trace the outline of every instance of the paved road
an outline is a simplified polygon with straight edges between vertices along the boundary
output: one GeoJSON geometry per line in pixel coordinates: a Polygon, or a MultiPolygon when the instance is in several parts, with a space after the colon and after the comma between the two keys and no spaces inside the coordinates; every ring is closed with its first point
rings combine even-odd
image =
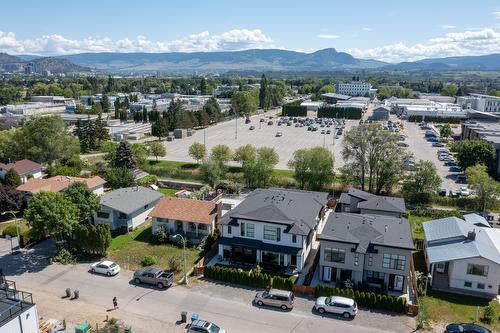
{"type": "MultiPolygon", "coordinates": [[[[234,149],[247,144],[251,144],[257,147],[265,146],[274,148],[280,157],[276,168],[281,169],[287,169],[287,163],[292,157],[295,150],[302,148],[307,148],[319,146],[323,146],[333,151],[336,159],[335,168],[343,166],[340,155],[342,136],[339,140],[334,139],[333,130],[331,135],[321,135],[322,128],[315,132],[307,131],[306,127],[282,126],[277,126],[277,122],[274,118],[274,125],[258,122],[263,115],[256,115],[251,118],[251,124],[245,124],[244,119],[238,119],[238,130],[237,139],[235,134],[236,130],[236,121],[229,121],[218,124],[196,132],[193,136],[170,142],[165,142],[167,151],[167,155],[164,159],[178,161],[195,162],[188,154],[188,150],[190,145],[195,142],[206,143],[208,151],[214,146],[218,144],[225,144],[234,149]],[[283,137],[276,137],[276,131],[282,131],[283,137]],[[255,126],[255,130],[248,130],[251,125],[255,126]]],[[[346,131],[359,122],[353,121],[346,121],[346,131]]],[[[270,111],[266,115],[278,112],[276,111],[270,111]]]]}
{"type": "Polygon", "coordinates": [[[110,278],[87,273],[88,265],[65,266],[54,264],[46,267],[46,261],[41,259],[42,253],[32,253],[0,257],[0,263],[8,277],[16,282],[19,289],[31,291],[38,305],[40,314],[47,317],[63,319],[74,323],[85,320],[94,323],[101,323],[106,314],[121,319],[133,326],[135,332],[184,332],[185,328],[181,325],[176,324],[181,311],[200,313],[200,317],[215,322],[230,332],[244,333],[249,332],[275,333],[282,332],[344,332],[348,333],[361,332],[412,332],[405,324],[411,321],[406,317],[361,311],[357,317],[351,321],[329,316],[322,317],[312,312],[312,300],[299,299],[296,308],[292,312],[257,307],[251,304],[255,290],[223,286],[210,282],[202,281],[194,284],[189,287],[177,286],[164,291],[135,285],[129,282],[132,272],[122,271],[118,276],[110,278]],[[70,300],[61,298],[66,288],[80,289],[80,300],[70,300]],[[120,309],[111,311],[111,300],[115,295],[118,299],[120,309]]]}

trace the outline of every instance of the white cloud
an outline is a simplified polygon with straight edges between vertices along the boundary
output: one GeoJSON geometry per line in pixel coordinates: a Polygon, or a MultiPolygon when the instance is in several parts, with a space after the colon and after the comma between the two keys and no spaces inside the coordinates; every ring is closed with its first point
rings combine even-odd
{"type": "Polygon", "coordinates": [[[369,58],[392,62],[411,61],[427,58],[454,56],[482,55],[494,53],[500,53],[500,33],[490,28],[485,28],[479,31],[451,32],[441,37],[431,39],[424,43],[420,43],[412,45],[408,45],[402,42],[370,49],[362,50],[358,48],[347,49],[354,57],[369,58]]]}
{"type": "Polygon", "coordinates": [[[234,29],[218,35],[211,35],[207,30],[170,41],[151,41],[145,36],[140,35],[133,39],[126,38],[115,40],[105,37],[89,37],[79,40],[74,40],[55,34],[32,39],[18,39],[13,32],[0,32],[0,51],[13,54],[31,54],[50,55],[69,54],[85,52],[187,52],[207,51],[236,50],[254,48],[270,48],[275,47],[273,40],[259,29],[234,29]]]}
{"type": "Polygon", "coordinates": [[[365,31],[369,31],[367,32],[374,30],[371,28],[367,27],[363,27],[362,30],[365,31]]]}
{"type": "Polygon", "coordinates": [[[455,29],[456,27],[455,25],[451,25],[443,24],[445,25],[441,25],[439,26],[443,29],[455,29]]]}
{"type": "Polygon", "coordinates": [[[497,11],[492,13],[498,18],[500,18],[500,11],[497,11]]]}
{"type": "Polygon", "coordinates": [[[324,39],[335,39],[340,38],[340,36],[332,34],[320,34],[316,35],[317,38],[324,39]]]}

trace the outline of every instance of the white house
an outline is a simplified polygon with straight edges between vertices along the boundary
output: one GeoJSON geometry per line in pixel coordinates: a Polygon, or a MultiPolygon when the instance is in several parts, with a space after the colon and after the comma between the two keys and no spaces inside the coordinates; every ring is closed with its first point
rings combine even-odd
{"type": "Polygon", "coordinates": [[[250,194],[236,207],[225,214],[220,221],[221,229],[221,237],[219,241],[219,256],[234,262],[240,262],[252,264],[259,263],[262,267],[285,268],[289,266],[295,266],[299,271],[303,268],[312,247],[316,240],[316,234],[322,227],[329,212],[327,205],[328,193],[270,188],[272,189],[257,189],[250,194]]]}
{"type": "Polygon", "coordinates": [[[0,179],[4,179],[6,174],[9,170],[14,169],[19,175],[23,184],[27,182],[31,178],[42,178],[43,174],[43,166],[40,164],[27,159],[25,159],[12,163],[4,164],[0,162],[0,179]]]}
{"type": "Polygon", "coordinates": [[[464,220],[454,217],[449,217],[441,219],[434,220],[423,223],[425,238],[424,246],[426,263],[428,270],[432,276],[431,286],[436,289],[491,298],[497,297],[500,290],[500,229],[491,228],[483,223],[477,223],[478,218],[464,220]]]}
{"type": "Polygon", "coordinates": [[[101,205],[101,209],[94,214],[94,222],[100,224],[108,224],[112,230],[120,229],[133,230],[144,223],[155,206],[163,196],[162,194],[146,187],[139,186],[116,189],[115,190],[102,196],[100,201],[101,205]]]}
{"type": "Polygon", "coordinates": [[[14,282],[6,280],[5,281],[3,276],[0,286],[0,302],[2,311],[0,313],[0,333],[39,333],[39,318],[36,305],[33,301],[32,294],[24,291],[18,290],[14,282]]]}

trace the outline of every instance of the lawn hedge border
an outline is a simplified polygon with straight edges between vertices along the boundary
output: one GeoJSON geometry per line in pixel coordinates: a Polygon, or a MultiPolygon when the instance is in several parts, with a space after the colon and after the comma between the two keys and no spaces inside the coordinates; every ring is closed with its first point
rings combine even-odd
{"type": "Polygon", "coordinates": [[[217,266],[206,266],[204,269],[204,277],[220,281],[237,284],[249,286],[257,288],[274,288],[286,290],[290,290],[291,291],[294,284],[294,277],[289,277],[287,278],[270,274],[262,273],[254,273],[237,268],[217,266]]]}

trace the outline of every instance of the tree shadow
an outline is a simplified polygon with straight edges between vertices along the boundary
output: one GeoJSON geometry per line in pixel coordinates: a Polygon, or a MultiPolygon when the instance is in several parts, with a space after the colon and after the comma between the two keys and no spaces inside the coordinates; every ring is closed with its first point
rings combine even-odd
{"type": "Polygon", "coordinates": [[[3,270],[4,274],[8,276],[18,276],[27,273],[39,272],[45,269],[49,264],[49,260],[55,251],[55,244],[51,238],[37,244],[29,249],[24,249],[16,255],[11,255],[9,252],[0,257],[0,266],[3,270]]]}

